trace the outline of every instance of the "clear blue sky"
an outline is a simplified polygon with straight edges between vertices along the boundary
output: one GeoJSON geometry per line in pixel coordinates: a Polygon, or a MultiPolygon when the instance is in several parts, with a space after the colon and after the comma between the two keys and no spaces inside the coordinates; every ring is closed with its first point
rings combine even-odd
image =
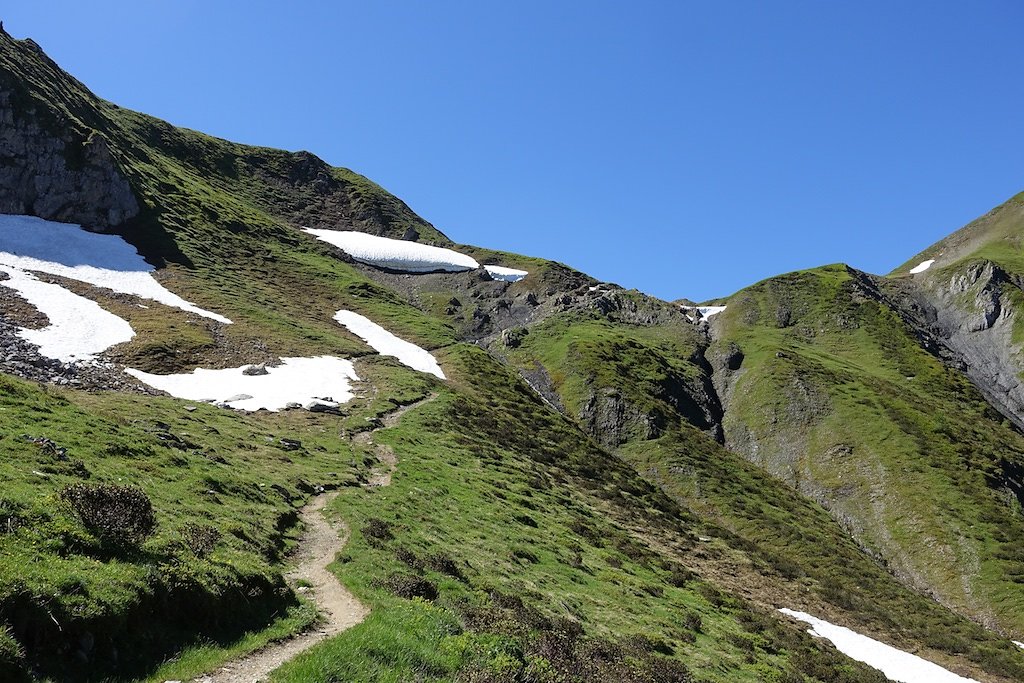
{"type": "Polygon", "coordinates": [[[773,274],[842,260],[869,272],[886,272],[931,243],[1024,188],[1024,39],[1024,5],[1018,0],[963,2],[866,1],[657,2],[434,0],[284,3],[176,0],[159,2],[5,2],[0,17],[14,37],[32,37],[66,69],[103,97],[182,125],[239,141],[314,152],[330,162],[362,172],[396,194],[457,241],[558,259],[602,279],[671,299],[684,296],[699,300],[725,294],[773,274]]]}

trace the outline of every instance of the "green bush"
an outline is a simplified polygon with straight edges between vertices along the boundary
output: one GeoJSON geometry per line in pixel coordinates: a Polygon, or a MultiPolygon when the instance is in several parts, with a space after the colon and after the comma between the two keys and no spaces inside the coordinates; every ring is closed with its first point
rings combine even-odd
{"type": "Polygon", "coordinates": [[[368,539],[374,539],[378,541],[388,541],[394,538],[390,524],[386,521],[371,516],[360,530],[364,537],[368,539]]]}
{"type": "Polygon", "coordinates": [[[138,487],[113,484],[89,484],[79,483],[64,487],[58,494],[59,498],[68,504],[84,525],[104,542],[119,546],[140,544],[155,531],[157,524],[151,501],[144,491],[138,487]]]}
{"type": "Polygon", "coordinates": [[[377,582],[379,586],[399,597],[407,599],[421,598],[432,601],[437,599],[438,593],[437,586],[428,580],[418,576],[407,574],[393,573],[387,579],[377,582]]]}
{"type": "Polygon", "coordinates": [[[220,540],[221,536],[221,532],[216,528],[210,525],[191,523],[186,523],[181,530],[181,534],[184,544],[196,557],[203,558],[210,554],[220,540]]]}

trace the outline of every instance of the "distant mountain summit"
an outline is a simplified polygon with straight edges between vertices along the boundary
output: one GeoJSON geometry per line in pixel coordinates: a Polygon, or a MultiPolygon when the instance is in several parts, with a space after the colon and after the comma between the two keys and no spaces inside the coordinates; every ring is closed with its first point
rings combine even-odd
{"type": "Polygon", "coordinates": [[[927,260],[933,260],[937,269],[948,267],[969,259],[986,259],[1005,268],[1019,272],[1024,264],[1024,193],[1021,193],[921,252],[893,271],[890,276],[904,275],[914,267],[927,260]]]}

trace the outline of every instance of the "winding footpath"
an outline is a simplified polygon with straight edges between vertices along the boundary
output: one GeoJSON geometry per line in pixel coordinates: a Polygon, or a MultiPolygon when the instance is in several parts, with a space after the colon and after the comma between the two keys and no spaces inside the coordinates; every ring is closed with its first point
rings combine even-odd
{"type": "Polygon", "coordinates": [[[303,580],[311,586],[309,591],[322,617],[317,628],[286,640],[273,643],[242,658],[228,663],[213,673],[195,679],[195,683],[255,683],[265,680],[269,673],[297,655],[324,640],[362,622],[370,610],[348,591],[327,568],[344,546],[348,535],[340,536],[321,513],[337,493],[319,495],[301,510],[301,516],[305,529],[296,557],[297,565],[285,575],[291,585],[303,580]]]}
{"type": "MultiPolygon", "coordinates": [[[[310,587],[305,594],[313,599],[321,615],[317,628],[268,645],[241,658],[229,662],[214,672],[195,678],[192,683],[262,683],[275,669],[309,648],[362,622],[371,611],[345,588],[327,568],[333,562],[348,540],[348,529],[343,527],[341,535],[328,521],[322,512],[337,495],[337,491],[317,496],[301,510],[300,516],[305,528],[294,559],[296,566],[285,575],[288,583],[293,586],[301,582],[310,587]]],[[[367,485],[372,488],[388,486],[398,463],[392,448],[378,443],[374,448],[381,467],[372,472],[367,485]]],[[[436,393],[389,413],[375,429],[355,434],[353,442],[369,446],[373,445],[372,436],[374,432],[394,426],[406,412],[436,398],[436,393]]]]}

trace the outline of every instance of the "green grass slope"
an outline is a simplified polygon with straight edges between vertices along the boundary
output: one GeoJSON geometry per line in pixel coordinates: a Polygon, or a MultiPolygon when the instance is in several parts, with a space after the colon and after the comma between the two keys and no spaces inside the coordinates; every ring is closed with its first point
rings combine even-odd
{"type": "MultiPolygon", "coordinates": [[[[847,469],[871,466],[858,458],[866,439],[874,438],[875,423],[886,427],[882,443],[897,443],[907,423],[885,424],[886,416],[857,407],[859,423],[848,414],[834,417],[826,433],[833,437],[835,424],[847,420],[845,449],[836,456],[835,441],[826,444],[831,460],[817,464],[812,438],[796,446],[791,440],[807,431],[807,413],[792,409],[794,393],[821,393],[804,402],[817,413],[827,414],[830,379],[808,390],[802,346],[780,343],[773,333],[736,322],[753,319],[742,300],[733,299],[723,318],[723,339],[704,350],[695,332],[684,333],[677,325],[625,327],[584,315],[563,315],[533,326],[508,357],[525,371],[539,362],[547,369],[568,413],[589,428],[586,406],[602,396],[617,396],[616,413],[628,424],[644,428],[622,430],[617,453],[706,525],[698,533],[723,540],[731,549],[720,558],[693,562],[692,568],[765,606],[801,605],[911,650],[925,649],[935,661],[954,661],[949,655],[963,655],[981,669],[1014,678],[1024,672],[1024,658],[1006,641],[960,615],[975,615],[962,604],[949,601],[961,614],[936,604],[931,585],[913,585],[884,553],[850,530],[861,490],[877,491],[878,482],[856,482],[847,471],[837,471],[834,460],[845,456],[847,469]],[[742,363],[724,415],[726,440],[737,429],[751,430],[748,443],[758,445],[752,463],[716,443],[711,433],[695,428],[684,402],[659,389],[669,376],[699,377],[711,370],[704,357],[722,356],[725,348],[742,349],[742,363]],[[799,364],[799,370],[766,373],[771,381],[762,378],[762,365],[799,364]],[[849,509],[836,510],[834,489],[821,489],[834,482],[849,509]],[[810,479],[807,471],[827,473],[829,480],[810,479]],[[762,466],[787,483],[766,474],[762,466]]],[[[998,472],[1017,457],[1001,451],[977,452],[971,445],[980,433],[993,428],[1006,445],[1017,448],[1016,435],[997,421],[978,424],[978,418],[991,420],[991,409],[978,402],[958,408],[965,420],[971,433],[956,434],[960,450],[945,463],[929,450],[927,474],[941,484],[901,477],[908,487],[886,490],[884,500],[912,499],[920,517],[943,532],[954,514],[969,515],[969,523],[959,527],[977,552],[987,552],[973,597],[984,595],[989,612],[1014,634],[1019,613],[1017,554],[1013,542],[1020,509],[995,483],[998,472]],[[945,498],[919,493],[926,483],[945,498]],[[963,473],[965,459],[974,471],[963,473]]],[[[945,401],[971,389],[965,379],[952,375],[909,340],[900,340],[898,326],[891,344],[929,368],[935,383],[950,382],[945,401]]],[[[920,557],[935,535],[918,538],[909,531],[898,537],[924,568],[959,586],[962,566],[920,557]]],[[[821,287],[838,288],[850,277],[843,268],[830,268],[803,277],[821,277],[821,287]]],[[[899,519],[887,518],[887,530],[899,530],[899,519]]],[[[820,336],[821,321],[815,320],[814,335],[820,336]]],[[[918,369],[918,383],[926,380],[924,370],[918,369]]],[[[811,310],[813,297],[800,304],[811,310]]]]}
{"type": "Polygon", "coordinates": [[[955,232],[925,249],[891,272],[889,276],[904,276],[909,274],[909,270],[927,259],[937,259],[932,268],[945,268],[966,260],[989,260],[1012,272],[1024,274],[1024,192],[1017,195],[955,232]]]}
{"type": "Polygon", "coordinates": [[[59,391],[4,378],[0,438],[5,485],[1,508],[0,600],[7,672],[28,668],[57,680],[136,680],[170,657],[184,663],[160,670],[194,675],[190,662],[208,665],[240,641],[254,648],[261,638],[246,634],[263,626],[277,634],[309,623],[312,614],[282,587],[280,574],[298,506],[314,485],[344,488],[334,507],[357,533],[338,564],[339,576],[375,609],[367,623],[305,655],[277,675],[282,680],[521,680],[563,680],[690,680],[687,670],[705,680],[808,680],[871,680],[872,674],[685,569],[685,553],[654,544],[651,529],[689,548],[693,519],[539,401],[521,381],[473,346],[457,345],[443,355],[454,381],[446,388],[387,362],[365,363],[362,371],[391,402],[357,400],[342,417],[295,413],[247,415],[170,399],[59,391]],[[124,547],[97,536],[60,500],[59,491],[76,482],[129,483],[144,490],[156,509],[157,533],[137,547],[124,547]],[[388,489],[360,488],[372,459],[346,436],[369,416],[434,392],[440,396],[379,437],[399,454],[399,471],[388,489]],[[59,435],[63,456],[27,437],[59,435]],[[195,528],[215,529],[213,543],[196,541],[195,528]],[[299,451],[282,448],[281,438],[301,440],[299,451]],[[640,533],[615,520],[628,518],[640,533]],[[199,646],[208,656],[188,654],[199,646]]]}
{"type": "Polygon", "coordinates": [[[549,681],[592,680],[644,681],[881,680],[875,673],[850,664],[748,602],[725,594],[684,567],[696,541],[689,532],[694,520],[618,460],[601,451],[532,394],[522,381],[477,349],[460,344],[444,356],[457,388],[444,390],[438,399],[407,415],[399,426],[375,437],[394,448],[399,457],[399,472],[387,489],[346,489],[333,508],[357,530],[337,566],[338,575],[374,608],[367,623],[298,657],[275,674],[274,681],[344,680],[361,681],[549,681]],[[680,547],[670,550],[654,540],[661,534],[676,538],[680,547]],[[414,585],[431,599],[407,599],[414,585]],[[632,519],[634,529],[618,521],[632,519]]]}
{"type": "Polygon", "coordinates": [[[734,347],[742,352],[742,366],[730,375],[724,425],[726,444],[780,479],[827,507],[862,545],[886,560],[891,570],[907,584],[988,625],[1016,635],[1023,633],[1024,567],[1017,540],[1024,531],[1024,519],[1014,474],[1024,463],[1024,440],[982,397],[964,376],[927,352],[882,291],[887,285],[839,265],[772,278],[734,295],[718,322],[718,347],[734,347]]]}
{"type": "MultiPolygon", "coordinates": [[[[865,626],[989,682],[1024,679],[1024,658],[1006,642],[905,589],[853,543],[827,513],[716,444],[723,418],[706,338],[674,308],[633,292],[590,293],[590,279],[558,264],[475,248],[469,254],[530,269],[530,278],[509,287],[466,275],[412,277],[374,272],[299,231],[299,226],[338,227],[450,245],[448,239],[383,189],[349,170],[330,167],[311,155],[239,145],[173,126],[97,99],[32,45],[0,33],[0,81],[22,109],[69,142],[69,155],[100,134],[138,199],[142,213],[116,229],[160,269],[157,276],[179,295],[234,319],[235,325],[193,324],[179,313],[130,311],[139,337],[111,352],[118,361],[165,372],[290,355],[332,354],[358,358],[364,393],[338,416],[292,412],[248,415],[151,395],[55,390],[0,376],[0,677],[118,681],[192,677],[233,654],[306,626],[316,618],[281,579],[295,535],[296,509],[319,487],[343,489],[332,507],[355,533],[334,570],[373,610],[365,623],[311,650],[275,674],[278,681],[869,681],[881,678],[778,618],[774,606],[805,604],[865,626]],[[152,505],[156,531],[134,543],[112,535],[71,502],[82,485],[134,485],[152,505]],[[340,307],[359,311],[402,337],[436,351],[451,379],[443,384],[375,356],[330,318],[340,307]],[[362,487],[374,455],[350,439],[373,418],[433,393],[438,397],[406,415],[398,426],[376,435],[399,455],[398,471],[387,489],[362,487]],[[478,324],[505,311],[537,310],[497,358],[464,341],[501,332],[478,324]],[[570,420],[544,402],[513,370],[544,370],[570,420]]],[[[882,338],[885,372],[854,364],[860,342],[841,332],[795,346],[798,337],[831,321],[831,302],[850,277],[833,268],[800,301],[781,327],[759,322],[764,300],[729,307],[725,341],[747,354],[724,417],[726,439],[735,432],[732,414],[770,451],[782,438],[764,412],[791,383],[772,361],[797,358],[802,385],[824,393],[853,372],[850,400],[871,406],[906,460],[934,500],[918,503],[930,535],[978,560],[978,578],[958,593],[950,576],[925,574],[951,603],[1013,627],[1020,602],[1009,589],[1021,561],[1010,543],[1019,511],[1000,489],[1000,470],[1019,465],[1017,438],[972,398],[950,409],[950,396],[966,388],[928,362],[898,332],[882,338]],[[891,388],[905,369],[938,397],[919,410],[924,390],[891,405],[863,392],[891,388]],[[952,429],[933,462],[920,456],[921,442],[952,429]],[[972,438],[989,439],[982,450],[964,448],[972,438]],[[824,389],[811,380],[829,372],[824,389]]],[[[855,308],[849,314],[885,329],[886,312],[855,308]]],[[[106,306],[128,314],[132,304],[93,293],[106,306]]],[[[825,432],[809,431],[808,444],[826,443],[825,432]]],[[[853,443],[854,450],[881,446],[873,440],[853,443]]],[[[873,544],[867,524],[856,536],[873,544]]]]}

